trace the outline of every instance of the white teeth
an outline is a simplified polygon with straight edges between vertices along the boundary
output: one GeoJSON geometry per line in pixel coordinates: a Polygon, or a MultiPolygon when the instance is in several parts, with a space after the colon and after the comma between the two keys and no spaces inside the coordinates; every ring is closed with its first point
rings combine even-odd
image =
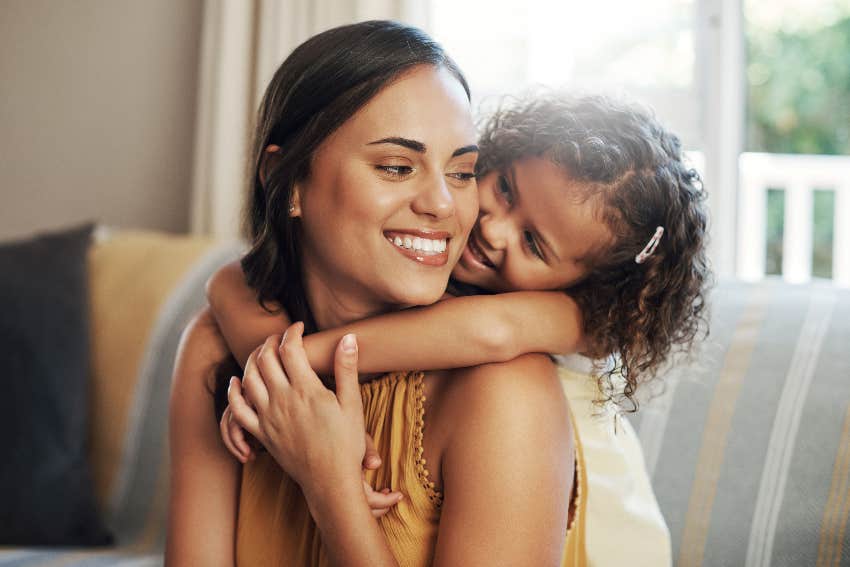
{"type": "Polygon", "coordinates": [[[388,236],[388,240],[396,246],[428,253],[440,253],[446,251],[447,247],[447,239],[430,239],[418,237],[404,236],[405,237],[397,236],[388,236]]]}

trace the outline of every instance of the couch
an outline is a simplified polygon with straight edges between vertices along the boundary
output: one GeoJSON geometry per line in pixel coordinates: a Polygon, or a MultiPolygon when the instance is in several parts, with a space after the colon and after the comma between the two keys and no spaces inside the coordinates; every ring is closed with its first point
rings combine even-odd
{"type": "MultiPolygon", "coordinates": [[[[846,529],[850,498],[850,292],[821,283],[795,287],[774,281],[752,284],[723,281],[713,292],[712,334],[693,361],[679,363],[645,391],[640,412],[628,416],[642,444],[656,495],[671,532],[674,562],[679,566],[850,565],[850,538],[846,529]]],[[[89,253],[89,269],[92,351],[90,456],[98,502],[117,543],[110,548],[0,548],[0,566],[162,565],[168,481],[167,410],[172,366],[181,330],[204,302],[203,284],[215,267],[239,256],[241,245],[151,232],[121,231],[98,238],[89,253]]],[[[618,545],[616,533],[611,535],[611,545],[618,545]]]]}
{"type": "Polygon", "coordinates": [[[91,470],[97,499],[102,516],[115,541],[115,546],[92,548],[0,548],[0,566],[84,566],[105,565],[138,566],[161,565],[165,539],[168,480],[167,425],[171,373],[180,334],[192,315],[205,304],[204,282],[216,267],[239,256],[240,244],[220,243],[207,239],[140,231],[112,231],[100,229],[88,254],[91,341],[90,437],[89,442],[91,470]]]}

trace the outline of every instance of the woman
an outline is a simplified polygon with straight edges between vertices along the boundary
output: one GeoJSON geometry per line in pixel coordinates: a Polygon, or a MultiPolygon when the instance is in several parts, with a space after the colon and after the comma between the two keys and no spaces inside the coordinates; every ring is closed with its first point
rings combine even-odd
{"type": "MultiPolygon", "coordinates": [[[[337,350],[341,407],[328,391],[314,389],[316,378],[299,356],[300,326],[288,332],[283,364],[271,344],[255,361],[269,380],[269,400],[251,400],[269,409],[307,398],[321,411],[305,416],[313,430],[274,429],[274,413],[261,411],[261,438],[270,454],[245,468],[244,478],[220,441],[210,396],[213,367],[228,351],[208,312],[200,314],[185,332],[175,370],[171,410],[172,483],[167,561],[171,564],[230,565],[235,560],[265,562],[264,542],[284,537],[288,546],[275,548],[294,564],[323,562],[370,565],[415,564],[492,564],[493,556],[511,565],[559,564],[564,543],[575,459],[568,410],[553,364],[543,355],[527,355],[505,364],[423,374],[395,374],[374,382],[374,396],[365,399],[367,417],[379,421],[401,408],[395,418],[415,441],[397,463],[384,463],[391,474],[414,468],[422,490],[434,497],[431,508],[407,509],[412,515],[395,532],[380,528],[371,515],[359,482],[363,453],[362,420],[357,431],[356,389],[351,388],[355,361],[351,351],[337,350]],[[280,525],[263,514],[265,483],[250,480],[280,474],[276,495],[291,498],[280,525]],[[344,440],[318,450],[314,439],[344,440]],[[429,414],[428,436],[422,436],[424,410],[429,414]],[[306,454],[295,449],[306,443],[317,449],[306,454]],[[506,465],[504,454],[517,458],[506,465]]],[[[308,330],[327,328],[406,306],[430,304],[440,298],[478,212],[474,176],[476,149],[466,84],[457,68],[438,46],[417,30],[386,22],[369,22],[328,31],[304,43],[282,64],[265,95],[258,122],[251,215],[254,246],[244,262],[249,283],[263,299],[279,301],[292,320],[304,321],[308,330]],[[425,257],[405,253],[386,239],[396,233],[412,234],[441,243],[425,257]],[[419,174],[399,179],[399,168],[413,166],[419,174]],[[280,147],[275,159],[264,159],[267,147],[280,147]]]]}

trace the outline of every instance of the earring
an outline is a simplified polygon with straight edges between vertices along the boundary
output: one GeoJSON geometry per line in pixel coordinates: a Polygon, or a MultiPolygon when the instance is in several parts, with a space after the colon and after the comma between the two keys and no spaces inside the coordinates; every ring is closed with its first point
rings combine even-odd
{"type": "Polygon", "coordinates": [[[289,213],[290,215],[294,214],[296,209],[295,206],[296,205],[291,204],[289,207],[289,213]]]}

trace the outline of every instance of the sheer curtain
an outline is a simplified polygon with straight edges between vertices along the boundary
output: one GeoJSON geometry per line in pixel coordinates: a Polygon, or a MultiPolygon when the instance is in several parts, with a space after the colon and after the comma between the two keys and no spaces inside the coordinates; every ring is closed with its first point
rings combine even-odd
{"type": "Polygon", "coordinates": [[[395,19],[427,28],[427,10],[413,0],[206,0],[204,9],[196,124],[190,228],[192,233],[232,240],[240,236],[240,217],[245,195],[246,163],[254,115],[267,83],[280,63],[294,47],[316,33],[338,25],[370,19],[395,19]]]}
{"type": "Polygon", "coordinates": [[[661,120],[680,136],[693,164],[702,174],[708,189],[712,234],[709,250],[715,269],[720,276],[733,276],[735,269],[738,193],[738,157],[743,148],[745,58],[741,0],[644,0],[635,3],[618,0],[463,0],[427,0],[431,8],[429,32],[450,52],[470,79],[475,106],[486,112],[506,93],[519,92],[536,85],[561,86],[580,92],[604,92],[624,95],[652,106],[661,120]]]}

